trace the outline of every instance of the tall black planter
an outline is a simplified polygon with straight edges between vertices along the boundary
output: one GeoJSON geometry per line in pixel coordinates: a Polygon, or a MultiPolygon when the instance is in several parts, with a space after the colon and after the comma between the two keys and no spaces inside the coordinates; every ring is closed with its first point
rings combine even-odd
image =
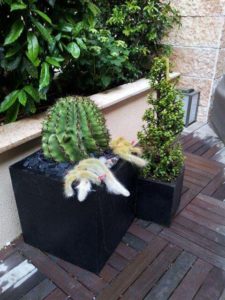
{"type": "Polygon", "coordinates": [[[154,222],[163,225],[168,226],[171,224],[173,216],[175,215],[180,203],[184,174],[184,168],[174,183],[167,183],[153,180],[149,179],[139,178],[137,185],[137,194],[136,213],[137,217],[145,220],[154,222]]]}
{"type": "Polygon", "coordinates": [[[137,175],[137,171],[130,163],[119,161],[112,171],[120,181],[131,193],[131,197],[126,197],[109,194],[104,187],[96,187],[96,192],[91,192],[85,202],[81,203],[75,197],[70,199],[66,199],[63,194],[63,189],[62,178],[38,172],[24,167],[25,159],[10,167],[10,171],[17,205],[25,242],[38,248],[95,273],[99,273],[102,268],[122,238],[134,218],[133,207],[135,195],[135,186],[137,175]]]}

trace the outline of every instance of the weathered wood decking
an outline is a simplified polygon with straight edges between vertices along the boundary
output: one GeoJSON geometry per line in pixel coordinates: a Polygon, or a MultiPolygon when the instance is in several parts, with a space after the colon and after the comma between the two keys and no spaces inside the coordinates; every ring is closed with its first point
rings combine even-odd
{"type": "Polygon", "coordinates": [[[184,299],[207,300],[225,300],[225,204],[224,165],[216,160],[216,154],[224,149],[216,143],[212,144],[208,139],[201,139],[192,134],[187,134],[182,137],[182,141],[186,154],[186,162],[185,179],[181,204],[177,215],[171,227],[167,228],[148,222],[136,220],[129,229],[123,240],[109,260],[99,277],[84,270],[51,256],[23,243],[22,239],[18,239],[15,243],[0,252],[0,300],[38,300],[93,299],[104,300],[123,299],[179,300],[184,299]]]}

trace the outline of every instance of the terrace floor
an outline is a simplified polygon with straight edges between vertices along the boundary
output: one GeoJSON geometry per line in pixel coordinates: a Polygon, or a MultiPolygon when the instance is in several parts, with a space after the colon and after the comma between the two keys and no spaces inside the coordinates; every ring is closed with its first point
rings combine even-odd
{"type": "Polygon", "coordinates": [[[109,260],[99,276],[93,274],[61,260],[48,255],[24,243],[21,238],[5,249],[0,252],[0,300],[35,300],[96,299],[101,300],[126,299],[179,300],[184,299],[207,300],[225,300],[225,201],[224,166],[223,162],[224,145],[211,133],[209,128],[198,123],[192,128],[195,132],[185,131],[181,139],[186,155],[186,161],[185,178],[181,204],[177,215],[171,227],[165,228],[158,225],[140,220],[135,220],[120,244],[109,260]]]}

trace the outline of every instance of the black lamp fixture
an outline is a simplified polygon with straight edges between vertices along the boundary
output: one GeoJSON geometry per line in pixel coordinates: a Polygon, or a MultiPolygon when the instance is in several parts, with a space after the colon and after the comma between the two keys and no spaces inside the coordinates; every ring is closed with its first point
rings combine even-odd
{"type": "Polygon", "coordinates": [[[200,98],[200,92],[193,89],[189,89],[185,90],[182,90],[184,107],[183,108],[185,113],[184,116],[184,121],[185,127],[187,127],[193,123],[196,122],[197,118],[199,104],[200,98]]]}

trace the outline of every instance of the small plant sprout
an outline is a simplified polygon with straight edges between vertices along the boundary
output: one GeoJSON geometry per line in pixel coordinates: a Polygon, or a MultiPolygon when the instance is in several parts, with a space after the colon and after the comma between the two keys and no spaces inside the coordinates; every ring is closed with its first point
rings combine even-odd
{"type": "Polygon", "coordinates": [[[146,160],[139,157],[137,155],[141,156],[142,155],[142,151],[141,148],[137,147],[134,146],[133,143],[131,143],[122,137],[120,137],[116,139],[112,141],[111,140],[110,146],[113,151],[113,153],[117,155],[121,158],[141,168],[146,166],[147,165],[147,161],[146,160]]]}
{"type": "Polygon", "coordinates": [[[77,182],[80,183],[76,186],[78,199],[81,202],[83,202],[91,191],[91,184],[99,185],[104,182],[109,193],[120,195],[120,194],[125,197],[129,197],[130,195],[129,191],[117,180],[109,169],[99,159],[92,158],[86,159],[81,161],[74,169],[70,170],[66,176],[65,175],[64,186],[65,196],[70,197],[74,196],[74,191],[72,187],[73,182],[77,182]]]}

